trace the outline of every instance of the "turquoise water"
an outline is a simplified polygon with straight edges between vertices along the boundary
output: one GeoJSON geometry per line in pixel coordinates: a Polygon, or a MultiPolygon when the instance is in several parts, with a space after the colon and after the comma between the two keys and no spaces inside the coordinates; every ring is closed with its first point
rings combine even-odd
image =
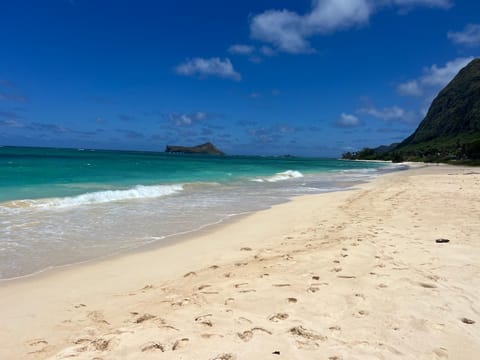
{"type": "Polygon", "coordinates": [[[267,208],[299,195],[344,190],[359,182],[366,181],[383,172],[398,169],[390,164],[342,161],[330,159],[230,156],[223,157],[142,152],[2,147],[0,151],[0,280],[28,275],[54,267],[86,261],[122,252],[154,242],[159,242],[173,235],[191,232],[222,221],[235,215],[267,208]]]}
{"type": "Polygon", "coordinates": [[[303,174],[382,167],[384,164],[351,162],[328,159],[267,157],[182,155],[146,152],[108,151],[92,150],[2,147],[0,151],[0,202],[11,200],[73,196],[96,191],[127,189],[136,185],[153,185],[192,182],[229,182],[252,178],[272,175],[293,169],[303,174]]]}

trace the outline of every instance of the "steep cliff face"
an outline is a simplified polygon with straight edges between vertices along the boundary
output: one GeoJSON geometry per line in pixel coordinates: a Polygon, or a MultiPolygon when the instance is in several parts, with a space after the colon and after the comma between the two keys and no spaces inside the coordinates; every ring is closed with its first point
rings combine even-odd
{"type": "Polygon", "coordinates": [[[167,145],[165,152],[170,153],[174,153],[197,154],[220,155],[225,155],[224,153],[215,147],[212,143],[209,142],[207,143],[191,147],[179,146],[167,145]]]}
{"type": "Polygon", "coordinates": [[[480,135],[480,59],[475,59],[459,72],[456,76],[438,95],[434,100],[425,118],[414,133],[400,144],[399,149],[408,145],[418,144],[441,138],[454,138],[463,135],[470,137],[474,134],[480,135]]]}
{"type": "Polygon", "coordinates": [[[464,161],[474,164],[480,164],[480,59],[475,59],[459,72],[455,77],[438,95],[432,103],[426,116],[414,133],[399,144],[394,144],[373,149],[366,148],[354,153],[346,153],[342,156],[346,159],[375,159],[399,161],[405,160],[416,161],[429,161],[452,162],[464,161]]]}

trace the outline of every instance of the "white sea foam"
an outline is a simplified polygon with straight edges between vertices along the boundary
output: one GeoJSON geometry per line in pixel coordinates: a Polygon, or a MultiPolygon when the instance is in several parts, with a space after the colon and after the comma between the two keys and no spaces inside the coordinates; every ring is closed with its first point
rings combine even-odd
{"type": "Polygon", "coordinates": [[[112,190],[93,192],[70,197],[41,199],[35,200],[21,200],[8,202],[0,206],[4,210],[9,210],[13,211],[28,208],[52,209],[59,208],[65,208],[85,205],[109,203],[109,202],[155,198],[171,195],[179,192],[183,190],[183,185],[178,184],[166,185],[148,186],[138,185],[132,188],[123,190],[112,190]]]}
{"type": "Polygon", "coordinates": [[[292,170],[286,170],[288,171],[278,173],[273,176],[264,178],[260,178],[252,179],[252,181],[257,182],[276,182],[297,178],[302,178],[303,174],[301,172],[292,170]]]}

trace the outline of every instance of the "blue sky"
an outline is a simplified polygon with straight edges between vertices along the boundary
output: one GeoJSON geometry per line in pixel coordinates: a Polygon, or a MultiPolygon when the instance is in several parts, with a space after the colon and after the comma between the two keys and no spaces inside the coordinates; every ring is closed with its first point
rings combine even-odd
{"type": "Polygon", "coordinates": [[[480,5],[478,1],[430,0],[264,0],[251,1],[189,0],[135,1],[81,0],[21,0],[0,2],[0,145],[15,145],[145,150],[163,151],[166,144],[193,145],[210,141],[229,154],[289,154],[313,156],[338,156],[344,151],[401,141],[414,130],[425,114],[432,99],[462,67],[478,54],[480,45],[480,5]]]}

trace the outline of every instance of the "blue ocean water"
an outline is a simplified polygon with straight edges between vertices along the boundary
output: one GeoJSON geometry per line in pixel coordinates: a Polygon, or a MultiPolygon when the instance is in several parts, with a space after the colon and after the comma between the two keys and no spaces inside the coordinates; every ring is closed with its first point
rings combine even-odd
{"type": "Polygon", "coordinates": [[[340,190],[394,168],[387,163],[354,162],[341,160],[287,157],[213,156],[168,154],[164,153],[65,149],[0,147],[0,279],[23,276],[54,267],[98,258],[141,246],[177,234],[192,231],[221,221],[237,214],[263,209],[298,195],[340,190]]]}

